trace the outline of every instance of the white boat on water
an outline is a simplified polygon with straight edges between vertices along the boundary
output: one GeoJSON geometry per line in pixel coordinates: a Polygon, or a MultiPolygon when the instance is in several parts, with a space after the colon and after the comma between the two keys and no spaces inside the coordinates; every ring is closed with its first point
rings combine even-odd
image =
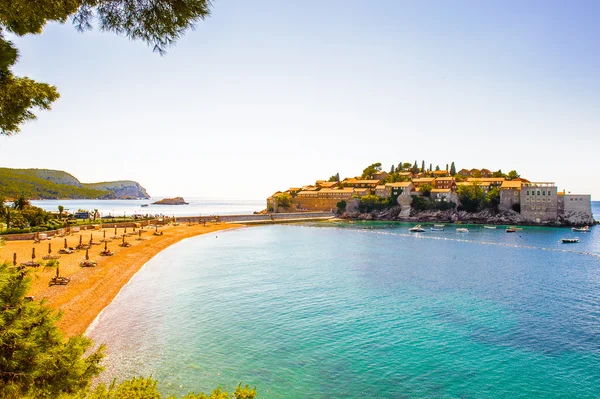
{"type": "Polygon", "coordinates": [[[562,237],[561,242],[566,244],[569,243],[579,243],[579,238],[575,237],[576,238],[563,238],[562,237]]]}
{"type": "Polygon", "coordinates": [[[433,227],[432,226],[431,231],[444,231],[444,228],[442,227],[433,227]]]}
{"type": "Polygon", "coordinates": [[[409,229],[409,232],[425,232],[425,230],[421,225],[417,225],[409,229]]]}
{"type": "Polygon", "coordinates": [[[495,229],[498,227],[496,226],[484,225],[483,228],[488,229],[495,229]]]}
{"type": "Polygon", "coordinates": [[[469,233],[469,229],[467,228],[457,228],[456,231],[458,233],[469,233]]]}
{"type": "Polygon", "coordinates": [[[443,224],[434,224],[434,227],[442,228],[446,226],[443,224]]]}
{"type": "Polygon", "coordinates": [[[589,226],[586,226],[582,227],[574,227],[573,226],[572,231],[577,232],[589,232],[590,230],[589,226]]]}

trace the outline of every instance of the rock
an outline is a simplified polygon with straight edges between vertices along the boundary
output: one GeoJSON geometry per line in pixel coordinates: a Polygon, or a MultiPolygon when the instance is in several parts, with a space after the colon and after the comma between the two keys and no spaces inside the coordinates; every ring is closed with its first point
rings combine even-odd
{"type": "Polygon", "coordinates": [[[174,198],[165,198],[156,202],[152,203],[154,204],[159,205],[187,205],[188,203],[181,197],[176,197],[174,198]]]}

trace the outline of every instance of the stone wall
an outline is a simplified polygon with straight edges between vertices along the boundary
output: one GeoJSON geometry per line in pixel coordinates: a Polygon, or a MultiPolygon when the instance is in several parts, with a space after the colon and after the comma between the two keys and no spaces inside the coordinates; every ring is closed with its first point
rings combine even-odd
{"type": "Polygon", "coordinates": [[[560,206],[561,211],[560,216],[562,219],[572,224],[579,225],[589,225],[594,223],[591,208],[591,195],[564,194],[560,206]]]}
{"type": "MultiPolygon", "coordinates": [[[[299,210],[318,211],[324,211],[335,212],[337,209],[337,203],[343,199],[340,198],[302,198],[296,197],[292,199],[292,207],[299,210]]],[[[349,199],[344,199],[347,203],[349,199]]]]}
{"type": "Polygon", "coordinates": [[[516,189],[504,189],[504,188],[500,190],[500,199],[499,210],[504,211],[513,210],[513,204],[520,204],[520,190],[516,189]]]}

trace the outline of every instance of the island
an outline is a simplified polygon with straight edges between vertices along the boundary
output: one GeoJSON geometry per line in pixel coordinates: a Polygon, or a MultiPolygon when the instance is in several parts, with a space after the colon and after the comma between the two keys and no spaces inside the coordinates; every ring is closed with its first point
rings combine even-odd
{"type": "Polygon", "coordinates": [[[360,175],[340,179],[339,173],[332,176],[327,180],[317,180],[314,184],[292,187],[283,191],[277,191],[267,199],[266,213],[279,213],[317,211],[334,212],[341,218],[363,220],[393,220],[411,222],[506,224],[561,226],[587,226],[595,223],[591,210],[591,196],[587,194],[573,194],[565,190],[559,191],[554,182],[544,181],[531,181],[520,176],[515,169],[505,174],[501,170],[493,171],[486,168],[456,169],[454,162],[444,168],[430,164],[428,169],[423,160],[420,165],[415,163],[401,163],[392,166],[388,172],[383,170],[379,162],[367,166],[360,175]]]}
{"type": "Polygon", "coordinates": [[[155,202],[152,204],[159,205],[187,205],[188,203],[181,197],[176,197],[174,198],[165,198],[161,200],[155,202]]]}

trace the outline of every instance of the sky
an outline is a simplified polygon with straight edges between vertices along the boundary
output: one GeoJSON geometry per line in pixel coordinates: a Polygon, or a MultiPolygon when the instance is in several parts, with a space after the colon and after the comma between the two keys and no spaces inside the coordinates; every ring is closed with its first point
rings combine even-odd
{"type": "Polygon", "coordinates": [[[213,2],[212,15],[189,30],[163,58],[143,43],[99,31],[78,33],[71,24],[48,24],[42,34],[11,38],[21,51],[14,73],[56,85],[61,95],[51,111],[38,112],[38,120],[25,124],[18,135],[0,138],[0,167],[64,169],[84,182],[135,179],[154,196],[262,199],[279,190],[300,186],[340,173],[341,177],[359,175],[370,163],[381,162],[386,170],[402,161],[444,167],[453,161],[460,168],[514,169],[531,181],[551,181],[571,193],[591,193],[594,199],[600,199],[600,184],[593,163],[600,147],[600,1],[399,1],[307,0],[303,2],[255,0],[218,0],[213,2]]]}

